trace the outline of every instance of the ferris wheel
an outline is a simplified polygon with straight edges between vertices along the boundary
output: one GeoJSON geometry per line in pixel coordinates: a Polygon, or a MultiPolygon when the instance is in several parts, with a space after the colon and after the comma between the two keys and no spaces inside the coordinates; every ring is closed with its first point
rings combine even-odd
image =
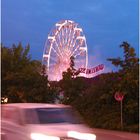
{"type": "Polygon", "coordinates": [[[61,79],[62,79],[62,73],[67,70],[70,66],[70,57],[73,56],[74,58],[75,69],[77,69],[77,70],[82,67],[87,69],[88,59],[87,47],[86,40],[85,36],[84,36],[82,28],[80,28],[78,24],[73,21],[69,20],[63,20],[59,22],[55,24],[55,25],[48,36],[47,40],[45,44],[43,55],[42,64],[45,65],[47,74],[48,75],[48,79],[52,81],[57,81],[61,79]]]}

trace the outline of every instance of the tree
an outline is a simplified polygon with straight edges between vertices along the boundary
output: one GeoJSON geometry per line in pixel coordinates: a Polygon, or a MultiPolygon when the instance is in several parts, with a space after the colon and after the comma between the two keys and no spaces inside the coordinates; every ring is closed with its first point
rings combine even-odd
{"type": "Polygon", "coordinates": [[[72,104],[70,105],[76,106],[77,102],[76,104],[78,98],[81,96],[83,91],[82,91],[84,88],[84,84],[82,80],[83,79],[81,79],[78,77],[77,77],[79,73],[79,71],[77,71],[74,67],[75,63],[74,65],[74,57],[71,57],[70,60],[71,60],[70,62],[70,66],[65,73],[64,71],[63,74],[63,79],[60,81],[62,90],[64,91],[64,96],[63,103],[68,104],[72,104]]]}
{"type": "Polygon", "coordinates": [[[120,46],[122,49],[123,47],[124,53],[123,59],[119,58],[121,57],[115,58],[108,58],[107,60],[112,62],[112,64],[116,66],[120,66],[120,71],[128,72],[126,71],[131,70],[134,68],[138,66],[139,60],[136,56],[135,49],[128,44],[127,42],[123,42],[120,46]]]}
{"type": "Polygon", "coordinates": [[[8,96],[9,93],[10,95],[9,91],[14,92],[15,92],[15,86],[13,85],[19,84],[19,81],[17,80],[19,76],[19,73],[22,73],[22,70],[26,70],[24,69],[28,68],[30,60],[30,56],[28,54],[30,46],[28,44],[25,48],[25,50],[22,46],[20,42],[16,48],[16,46],[14,43],[11,48],[7,48],[2,45],[1,51],[2,55],[1,57],[2,67],[2,96],[8,96]]]}
{"type": "Polygon", "coordinates": [[[21,43],[17,44],[19,45],[14,45],[10,48],[9,48],[2,46],[2,55],[1,59],[2,63],[2,97],[8,97],[8,102],[54,102],[55,98],[55,96],[52,92],[52,91],[48,85],[48,77],[40,72],[44,70],[43,69],[42,66],[40,62],[36,60],[31,60],[31,56],[29,54],[30,46],[28,45],[24,48],[23,48],[21,43]]]}
{"type": "Polygon", "coordinates": [[[123,58],[117,57],[119,58],[109,58],[108,60],[112,62],[112,64],[118,67],[119,65],[119,69],[118,78],[120,79],[118,83],[116,84],[116,88],[120,91],[125,93],[124,106],[125,113],[125,117],[127,117],[126,121],[125,123],[129,124],[138,123],[138,116],[139,96],[139,81],[138,77],[139,69],[139,60],[136,56],[135,49],[132,47],[131,47],[129,43],[125,42],[124,42],[119,46],[124,49],[124,54],[123,58]]]}

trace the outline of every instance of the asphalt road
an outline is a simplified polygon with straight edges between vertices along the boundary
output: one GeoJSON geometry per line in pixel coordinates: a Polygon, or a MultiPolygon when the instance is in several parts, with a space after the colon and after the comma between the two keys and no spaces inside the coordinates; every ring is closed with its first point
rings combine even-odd
{"type": "Polygon", "coordinates": [[[135,133],[122,132],[118,131],[107,130],[101,129],[93,129],[93,132],[96,136],[96,140],[139,140],[139,134],[135,133]]]}

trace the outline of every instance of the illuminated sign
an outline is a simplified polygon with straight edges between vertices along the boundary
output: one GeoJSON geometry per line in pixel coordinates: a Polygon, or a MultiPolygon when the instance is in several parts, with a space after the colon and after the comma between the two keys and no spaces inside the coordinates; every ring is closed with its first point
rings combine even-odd
{"type": "Polygon", "coordinates": [[[92,74],[102,70],[104,69],[104,65],[102,64],[99,65],[94,67],[90,69],[83,68],[79,68],[80,73],[92,74]]]}

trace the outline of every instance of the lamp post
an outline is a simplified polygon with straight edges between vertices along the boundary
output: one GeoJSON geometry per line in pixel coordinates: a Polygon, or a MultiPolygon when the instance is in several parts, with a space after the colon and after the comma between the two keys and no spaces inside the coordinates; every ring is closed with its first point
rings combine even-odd
{"type": "Polygon", "coordinates": [[[123,129],[123,111],[122,106],[123,104],[122,103],[124,98],[124,94],[121,92],[116,92],[114,96],[117,101],[120,102],[121,110],[121,129],[123,129]]]}

